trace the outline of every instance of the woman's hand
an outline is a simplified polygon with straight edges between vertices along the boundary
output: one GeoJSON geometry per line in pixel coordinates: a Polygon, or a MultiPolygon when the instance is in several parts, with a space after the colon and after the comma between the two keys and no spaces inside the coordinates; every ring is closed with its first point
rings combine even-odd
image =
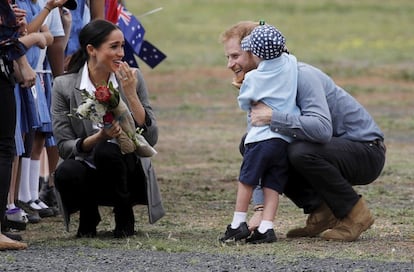
{"type": "Polygon", "coordinates": [[[27,13],[26,10],[19,8],[15,3],[13,6],[12,4],[12,9],[16,17],[16,18],[18,25],[20,25],[19,23],[24,19],[25,19],[27,13]]]}
{"type": "Polygon", "coordinates": [[[145,124],[145,117],[146,115],[145,110],[137,94],[136,90],[138,82],[138,69],[130,67],[127,62],[121,62],[119,69],[116,71],[116,75],[119,80],[121,85],[123,89],[132,115],[137,124],[141,126],[145,124]]]}
{"type": "Polygon", "coordinates": [[[136,68],[133,68],[129,66],[127,62],[121,62],[118,71],[116,71],[116,75],[119,80],[121,85],[125,92],[126,97],[127,96],[136,94],[136,87],[138,83],[137,74],[136,68]]]}
{"type": "Polygon", "coordinates": [[[14,13],[16,17],[16,21],[18,26],[19,26],[19,31],[20,35],[26,35],[27,33],[27,25],[26,14],[27,14],[26,10],[19,8],[18,7],[15,3],[12,7],[14,13]]]}
{"type": "Polygon", "coordinates": [[[105,127],[101,129],[96,133],[85,138],[82,144],[82,148],[83,152],[89,152],[100,142],[112,139],[120,136],[122,131],[122,129],[120,125],[119,126],[119,121],[114,120],[111,124],[110,126],[105,127]]]}
{"type": "Polygon", "coordinates": [[[106,127],[106,126],[101,130],[101,134],[102,132],[105,138],[106,139],[111,139],[116,138],[120,136],[122,132],[122,128],[119,123],[120,122],[115,120],[113,121],[112,121],[111,125],[106,127]]]}

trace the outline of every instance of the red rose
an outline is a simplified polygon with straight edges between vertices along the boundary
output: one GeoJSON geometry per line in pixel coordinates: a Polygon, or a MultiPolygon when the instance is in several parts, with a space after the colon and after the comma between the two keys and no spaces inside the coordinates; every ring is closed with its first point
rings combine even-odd
{"type": "Polygon", "coordinates": [[[107,113],[103,116],[103,120],[104,124],[111,124],[114,119],[114,116],[112,112],[105,112],[107,113]]]}
{"type": "Polygon", "coordinates": [[[96,88],[95,95],[96,100],[102,103],[108,103],[111,97],[111,93],[108,87],[106,86],[99,86],[96,88]]]}

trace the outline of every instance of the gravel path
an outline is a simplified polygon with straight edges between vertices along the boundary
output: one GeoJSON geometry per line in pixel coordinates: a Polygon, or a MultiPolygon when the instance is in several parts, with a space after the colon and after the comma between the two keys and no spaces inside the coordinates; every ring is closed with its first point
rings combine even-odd
{"type": "Polygon", "coordinates": [[[0,271],[4,272],[11,271],[48,271],[86,271],[90,272],[123,271],[172,271],[176,272],[183,271],[218,271],[222,272],[229,271],[373,271],[377,272],[402,271],[414,271],[414,263],[363,261],[329,259],[313,259],[305,258],[294,260],[290,262],[281,262],[274,256],[253,257],[226,255],[220,255],[196,253],[171,253],[155,251],[108,249],[100,249],[82,246],[76,247],[52,247],[48,248],[31,246],[25,251],[12,251],[0,252],[0,271]]]}

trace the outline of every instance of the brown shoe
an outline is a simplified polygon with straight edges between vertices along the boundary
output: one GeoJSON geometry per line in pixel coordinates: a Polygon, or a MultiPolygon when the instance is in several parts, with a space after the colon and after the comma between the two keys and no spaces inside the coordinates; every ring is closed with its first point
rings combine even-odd
{"type": "Polygon", "coordinates": [[[28,244],[13,240],[2,234],[0,234],[0,251],[5,250],[22,250],[27,248],[27,245],[28,244]]]}
{"type": "Polygon", "coordinates": [[[248,227],[251,232],[252,232],[259,227],[261,221],[262,221],[264,205],[256,205],[254,208],[254,213],[252,217],[250,219],[248,223],[248,227]]]}
{"type": "Polygon", "coordinates": [[[333,227],[337,224],[338,220],[334,215],[328,206],[323,202],[320,207],[308,216],[305,227],[293,229],[287,232],[287,238],[310,237],[314,237],[326,230],[333,227]]]}
{"type": "Polygon", "coordinates": [[[363,198],[361,197],[349,213],[345,218],[341,219],[337,225],[331,229],[324,231],[321,235],[322,238],[327,240],[348,241],[355,241],[361,234],[363,232],[370,228],[370,226],[374,223],[374,219],[363,198]]]}

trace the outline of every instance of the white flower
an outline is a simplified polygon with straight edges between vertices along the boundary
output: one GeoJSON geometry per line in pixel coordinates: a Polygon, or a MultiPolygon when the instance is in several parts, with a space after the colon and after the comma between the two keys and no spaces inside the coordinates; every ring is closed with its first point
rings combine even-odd
{"type": "Polygon", "coordinates": [[[98,103],[94,102],[96,103],[95,106],[96,111],[99,115],[104,116],[106,112],[107,108],[108,107],[100,103],[98,103]]]}
{"type": "Polygon", "coordinates": [[[78,117],[82,119],[88,119],[91,113],[91,105],[95,104],[93,100],[88,98],[81,104],[79,106],[76,111],[77,118],[78,117]]]}
{"type": "Polygon", "coordinates": [[[99,103],[93,99],[89,98],[86,98],[82,104],[80,104],[76,111],[75,116],[81,119],[83,119],[90,120],[97,124],[103,123],[102,122],[104,114],[105,116],[106,110],[106,106],[99,103]]]}

